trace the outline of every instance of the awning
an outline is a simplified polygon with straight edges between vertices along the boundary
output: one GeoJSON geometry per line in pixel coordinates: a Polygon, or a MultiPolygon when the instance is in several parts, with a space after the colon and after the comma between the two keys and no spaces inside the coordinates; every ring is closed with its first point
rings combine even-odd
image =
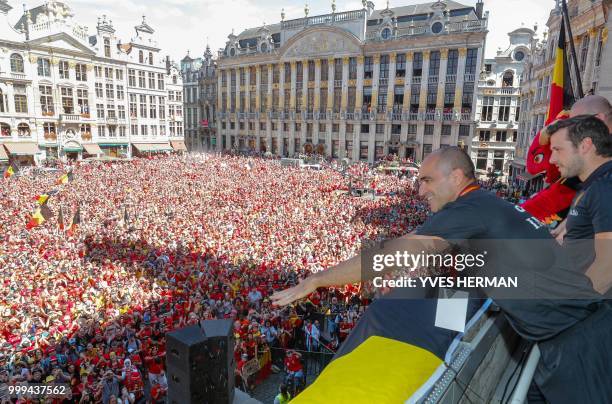
{"type": "Polygon", "coordinates": [[[101,154],[103,153],[99,145],[97,144],[83,144],[83,146],[86,152],[93,155],[101,154]]]}
{"type": "Polygon", "coordinates": [[[63,150],[65,152],[80,152],[84,149],[81,147],[64,147],[63,150]]]}
{"type": "Polygon", "coordinates": [[[181,141],[172,141],[170,142],[172,146],[175,151],[187,151],[184,141],[180,140],[181,141]]]}
{"type": "Polygon", "coordinates": [[[145,143],[141,144],[133,144],[133,145],[138,151],[139,152],[154,152],[167,151],[171,151],[173,150],[168,143],[145,143]]]}
{"type": "Polygon", "coordinates": [[[101,148],[118,147],[122,147],[120,148],[126,147],[129,145],[126,143],[98,143],[98,144],[101,148]]]}
{"type": "Polygon", "coordinates": [[[0,144],[0,160],[8,160],[8,156],[2,144],[0,144]]]}
{"type": "Polygon", "coordinates": [[[4,144],[10,154],[17,155],[34,155],[40,153],[37,143],[27,142],[21,143],[6,143],[4,144]]]}

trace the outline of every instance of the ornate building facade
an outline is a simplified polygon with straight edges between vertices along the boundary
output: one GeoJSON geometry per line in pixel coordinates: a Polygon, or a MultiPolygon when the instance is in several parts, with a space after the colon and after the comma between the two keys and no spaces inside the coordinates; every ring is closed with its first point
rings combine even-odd
{"type": "Polygon", "coordinates": [[[154,30],[144,21],[135,27],[135,36],[124,44],[116,35],[112,22],[105,17],[98,20],[95,32],[90,33],[87,27],[79,25],[69,7],[64,3],[53,1],[26,11],[15,25],[8,22],[8,12],[11,8],[5,0],[0,0],[0,91],[0,160],[10,158],[35,162],[48,158],[77,159],[89,156],[129,157],[133,154],[184,149],[182,133],[169,134],[167,115],[167,87],[171,80],[170,67],[160,53],[153,36],[154,30]]]}
{"type": "Polygon", "coordinates": [[[183,80],[183,100],[185,120],[185,142],[189,151],[199,150],[201,143],[199,132],[199,125],[201,113],[200,104],[200,88],[199,84],[200,80],[202,63],[202,58],[190,58],[189,52],[181,61],[181,73],[183,80]]]}
{"type": "Polygon", "coordinates": [[[203,57],[194,59],[187,55],[181,62],[181,69],[183,77],[185,113],[186,140],[187,148],[191,151],[206,151],[216,149],[216,144],[212,143],[216,129],[216,122],[215,118],[217,97],[216,93],[217,87],[216,64],[209,46],[207,45],[203,57]]]}
{"type": "Polygon", "coordinates": [[[509,45],[507,49],[498,51],[494,58],[485,60],[478,84],[476,115],[477,128],[472,141],[471,155],[474,161],[478,176],[484,180],[493,177],[502,182],[506,182],[511,169],[510,164],[514,157],[520,109],[519,105],[520,95],[520,81],[522,77],[525,60],[529,55],[536,31],[523,27],[509,33],[509,45]]]}
{"type": "MultiPolygon", "coordinates": [[[[531,51],[527,58],[521,86],[520,108],[521,114],[518,129],[518,136],[515,157],[512,163],[511,181],[516,185],[525,187],[528,185],[533,190],[541,189],[544,185],[541,177],[532,178],[525,170],[525,161],[530,144],[537,133],[544,125],[549,101],[550,90],[561,22],[561,1],[557,0],[557,5],[551,12],[547,23],[548,31],[542,40],[533,42],[531,51]]],[[[603,50],[608,38],[608,29],[606,25],[610,18],[603,0],[568,0],[568,7],[576,53],[584,94],[592,93],[599,94],[599,80],[607,80],[612,65],[604,64],[603,50]]],[[[570,58],[570,71],[574,88],[577,83],[572,59],[570,58]]],[[[568,45],[566,52],[570,54],[568,45]]]]}
{"type": "Polygon", "coordinates": [[[430,152],[444,145],[463,145],[470,148],[473,131],[477,80],[481,69],[488,17],[481,1],[473,8],[450,0],[375,11],[373,2],[363,1],[363,9],[338,13],[332,3],[332,14],[309,17],[307,6],[304,19],[285,20],[284,12],[280,23],[246,30],[238,35],[230,34],[225,48],[219,52],[217,81],[218,135],[211,138],[218,150],[232,148],[268,152],[283,156],[314,152],[327,156],[372,162],[388,154],[420,160],[430,152]]]}

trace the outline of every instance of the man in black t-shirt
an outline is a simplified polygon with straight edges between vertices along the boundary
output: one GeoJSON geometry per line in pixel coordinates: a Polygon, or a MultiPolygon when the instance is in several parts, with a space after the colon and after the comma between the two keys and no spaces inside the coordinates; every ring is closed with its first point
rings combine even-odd
{"type": "Polygon", "coordinates": [[[578,177],[582,182],[581,187],[571,204],[566,226],[567,232],[563,242],[573,253],[578,269],[586,272],[596,290],[603,294],[612,292],[612,204],[612,136],[609,135],[607,126],[599,119],[592,116],[579,116],[553,124],[549,129],[551,135],[551,163],[557,165],[562,175],[578,177]]]}
{"type": "MultiPolygon", "coordinates": [[[[538,386],[547,400],[553,402],[603,402],[612,395],[612,386],[599,382],[601,375],[612,374],[612,310],[601,302],[601,296],[596,295],[586,277],[578,271],[564,270],[556,260],[558,247],[545,227],[522,209],[498,198],[475,185],[474,167],[469,157],[459,148],[449,147],[436,151],[428,156],[419,170],[420,195],[426,199],[434,213],[415,234],[384,242],[383,252],[408,251],[412,254],[419,254],[423,249],[429,252],[444,251],[457,240],[456,248],[469,250],[478,249],[483,241],[489,246],[488,269],[502,275],[522,274],[526,276],[534,273],[539,281],[533,284],[549,296],[556,291],[570,292],[573,299],[560,300],[512,299],[494,299],[508,319],[515,331],[528,340],[541,343],[542,359],[535,378],[538,386]],[[578,343],[582,344],[585,338],[590,342],[587,346],[576,349],[578,343]]],[[[271,299],[277,304],[282,305],[303,297],[319,287],[353,283],[361,280],[361,261],[358,255],[329,270],[317,273],[305,279],[295,287],[275,294],[271,299]]]]}

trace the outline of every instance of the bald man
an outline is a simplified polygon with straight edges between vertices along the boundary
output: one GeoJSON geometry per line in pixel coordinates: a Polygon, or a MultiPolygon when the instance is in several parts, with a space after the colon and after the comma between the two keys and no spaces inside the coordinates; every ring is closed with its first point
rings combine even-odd
{"type": "MultiPolygon", "coordinates": [[[[564,288],[573,297],[560,302],[557,298],[547,299],[493,298],[514,330],[528,341],[539,342],[542,358],[532,396],[544,396],[548,402],[601,402],[603,398],[612,396],[612,385],[594,385],[593,370],[612,373],[612,359],[607,355],[612,349],[609,345],[612,340],[612,309],[604,303],[602,297],[594,292],[589,281],[582,272],[560,268],[555,260],[560,248],[554,241],[545,226],[521,208],[511,204],[480,188],[475,179],[473,163],[467,154],[457,147],[447,147],[430,154],[419,169],[419,195],[426,199],[434,214],[415,233],[385,242],[376,253],[388,256],[402,251],[414,256],[447,252],[450,244],[461,251],[474,251],[485,240],[500,240],[487,243],[487,272],[503,275],[520,274],[534,277],[538,281],[523,286],[544,291],[549,295],[564,288]],[[590,341],[585,347],[581,346],[584,340],[590,341]]],[[[358,255],[328,270],[311,275],[294,287],[274,294],[271,300],[281,306],[306,296],[320,287],[345,285],[362,281],[362,277],[371,276],[370,268],[361,268],[361,256],[358,255]]],[[[491,288],[471,292],[470,297],[482,292],[491,296],[498,292],[491,288]]]]}
{"type": "Polygon", "coordinates": [[[577,101],[572,107],[570,113],[570,117],[573,117],[581,115],[593,115],[605,123],[608,127],[608,131],[612,133],[612,106],[606,98],[598,95],[591,95],[577,101]]]}

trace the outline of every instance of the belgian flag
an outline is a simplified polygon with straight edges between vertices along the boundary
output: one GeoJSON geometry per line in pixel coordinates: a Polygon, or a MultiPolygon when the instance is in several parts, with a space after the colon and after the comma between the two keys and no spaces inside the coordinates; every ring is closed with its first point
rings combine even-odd
{"type": "Polygon", "coordinates": [[[564,18],[562,19],[558,43],[557,45],[555,63],[553,70],[552,80],[550,94],[550,100],[546,118],[545,125],[548,125],[557,119],[558,114],[565,109],[569,109],[574,101],[574,96],[571,84],[571,79],[567,60],[567,56],[565,48],[566,42],[566,31],[564,18]]]}
{"type": "Polygon", "coordinates": [[[32,215],[30,220],[27,224],[25,228],[29,230],[40,225],[51,218],[53,214],[50,208],[45,204],[36,209],[32,215]]]}
{"type": "Polygon", "coordinates": [[[15,163],[11,163],[7,169],[5,171],[3,176],[5,179],[10,177],[18,173],[18,168],[13,164],[15,163]]]}
{"type": "Polygon", "coordinates": [[[68,183],[73,181],[73,175],[72,171],[68,171],[70,172],[64,174],[58,179],[56,184],[59,185],[68,183]]]}
{"type": "Polygon", "coordinates": [[[56,190],[52,190],[43,194],[35,196],[33,199],[35,201],[40,205],[45,205],[50,197],[58,193],[60,191],[56,190]]]}
{"type": "Polygon", "coordinates": [[[62,232],[64,229],[64,220],[62,207],[60,205],[58,216],[58,227],[62,232]]]}
{"type": "Polygon", "coordinates": [[[77,229],[81,222],[80,211],[80,205],[79,205],[73,217],[72,222],[68,230],[68,235],[73,235],[74,233],[77,229]]]}
{"type": "Polygon", "coordinates": [[[45,194],[38,195],[34,197],[34,200],[41,206],[46,204],[48,200],[50,195],[45,193],[45,194]]]}
{"type": "MultiPolygon", "coordinates": [[[[338,350],[330,364],[326,366],[314,382],[290,402],[298,404],[306,404],[322,402],[321,397],[325,397],[325,402],[360,404],[378,403],[384,404],[409,402],[408,398],[414,398],[424,386],[430,385],[440,371],[446,367],[445,361],[453,349],[453,343],[460,336],[457,332],[437,327],[435,321],[437,306],[437,299],[421,298],[408,290],[408,296],[402,296],[406,292],[398,288],[393,290],[387,295],[374,300],[338,350]]],[[[475,314],[486,309],[481,300],[471,299],[468,305],[468,318],[480,318],[475,314]]],[[[465,329],[469,329],[476,319],[471,319],[465,329]]]]}

